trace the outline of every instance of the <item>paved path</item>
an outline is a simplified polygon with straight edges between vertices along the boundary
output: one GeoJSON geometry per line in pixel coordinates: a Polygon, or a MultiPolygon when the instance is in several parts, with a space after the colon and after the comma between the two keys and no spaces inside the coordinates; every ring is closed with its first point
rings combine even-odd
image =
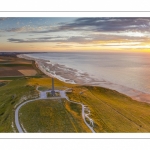
{"type": "Polygon", "coordinates": [[[85,123],[94,134],[96,132],[92,129],[94,128],[92,127],[86,122],[85,118],[88,118],[90,121],[90,123],[93,127],[93,121],[88,115],[90,114],[90,110],[88,114],[85,114],[85,109],[87,109],[87,107],[81,103],[77,102],[70,101],[68,97],[66,95],[66,91],[62,91],[56,90],[55,91],[60,93],[60,97],[57,97],[47,98],[47,92],[52,92],[49,90],[50,91],[46,91],[42,92],[44,91],[39,91],[37,86],[36,90],[40,92],[39,96],[40,96],[39,98],[27,101],[24,102],[17,107],[15,111],[15,123],[19,133],[24,133],[24,132],[19,122],[19,111],[22,106],[30,102],[43,99],[57,99],[64,98],[70,102],[74,103],[79,104],[82,106],[82,117],[85,123]]]}
{"type": "Polygon", "coordinates": [[[39,97],[38,99],[34,99],[29,101],[27,101],[19,105],[15,111],[15,123],[19,133],[24,133],[24,131],[23,131],[19,122],[19,111],[22,106],[28,103],[36,100],[40,100],[39,97]]]}
{"type": "Polygon", "coordinates": [[[93,120],[88,116],[90,113],[90,112],[87,114],[85,114],[85,110],[87,107],[81,103],[77,102],[70,101],[68,97],[66,96],[66,92],[64,91],[60,91],[60,93],[61,97],[66,99],[70,102],[74,103],[79,104],[82,106],[82,117],[84,121],[84,122],[89,128],[93,133],[95,133],[94,129],[93,128],[93,127],[92,127],[86,122],[85,117],[86,117],[90,120],[90,124],[93,126],[93,120]]]}
{"type": "Polygon", "coordinates": [[[46,99],[47,97],[47,96],[46,92],[44,92],[40,91],[40,99],[46,99]]]}

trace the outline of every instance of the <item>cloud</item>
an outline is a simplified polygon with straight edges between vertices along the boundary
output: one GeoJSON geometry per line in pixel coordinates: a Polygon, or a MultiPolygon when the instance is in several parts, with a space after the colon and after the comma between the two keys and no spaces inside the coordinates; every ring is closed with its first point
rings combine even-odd
{"type": "Polygon", "coordinates": [[[112,34],[112,35],[107,34],[103,33],[104,34],[96,34],[96,35],[94,34],[82,36],[47,36],[35,38],[28,38],[24,39],[10,38],[9,37],[8,42],[19,43],[35,43],[48,42],[52,42],[69,43],[76,43],[80,44],[91,43],[96,43],[94,44],[104,42],[121,41],[125,41],[128,42],[132,41],[133,43],[133,41],[142,42],[149,39],[148,37],[143,38],[139,37],[131,36],[127,38],[125,35],[120,35],[122,34],[116,35],[112,34]]]}
{"type": "Polygon", "coordinates": [[[34,31],[32,32],[37,33],[47,33],[52,32],[69,31],[87,31],[104,32],[113,32],[130,31],[150,31],[150,18],[79,18],[74,21],[74,22],[66,24],[62,24],[58,26],[52,28],[48,30],[34,31]]]}
{"type": "Polygon", "coordinates": [[[37,33],[49,33],[54,32],[73,31],[85,31],[104,32],[113,32],[132,31],[150,31],[150,18],[110,18],[106,17],[104,18],[79,18],[74,21],[75,22],[67,23],[60,23],[54,26],[44,26],[36,27],[26,26],[19,28],[15,28],[9,29],[6,31],[11,32],[18,32],[37,33]]]}
{"type": "Polygon", "coordinates": [[[10,28],[3,31],[9,32],[13,32],[24,33],[45,33],[56,32],[63,31],[63,29],[59,29],[62,27],[56,27],[46,26],[42,27],[44,26],[40,27],[34,27],[28,26],[24,26],[22,27],[10,28]]]}
{"type": "Polygon", "coordinates": [[[79,18],[75,20],[75,22],[68,24],[67,25],[67,26],[72,28],[76,28],[81,29],[79,28],[87,27],[87,30],[90,29],[94,31],[103,31],[107,32],[114,31],[125,31],[127,30],[144,31],[142,30],[146,31],[148,30],[149,32],[150,22],[150,18],[133,18],[129,17],[131,18],[79,18]]]}
{"type": "Polygon", "coordinates": [[[114,46],[138,46],[142,43],[140,42],[123,42],[119,43],[116,41],[113,43],[107,43],[99,45],[96,46],[107,46],[105,47],[109,46],[111,47],[114,46]]]}
{"type": "Polygon", "coordinates": [[[7,32],[13,32],[30,33],[30,38],[32,34],[33,35],[36,35],[33,33],[41,33],[58,32],[57,34],[54,34],[55,36],[50,36],[46,35],[44,37],[34,38],[19,39],[15,38],[9,38],[8,40],[9,42],[18,43],[29,43],[50,42],[71,43],[80,43],[78,44],[92,43],[97,44],[105,42],[121,41],[128,42],[141,42],[148,41],[150,37],[150,18],[79,18],[74,21],[69,23],[58,24],[54,26],[42,26],[38,27],[24,26],[25,27],[7,29],[7,32]],[[64,33],[66,34],[62,34],[60,32],[66,32],[64,33]],[[59,33],[60,36],[56,36],[59,33]],[[76,36],[72,36],[74,35],[75,32],[76,36]],[[86,32],[89,31],[91,32],[86,32]]]}
{"type": "Polygon", "coordinates": [[[138,36],[134,36],[128,35],[128,37],[125,33],[125,36],[123,33],[117,34],[116,33],[110,34],[105,33],[101,33],[99,34],[95,34],[97,35],[93,34],[92,34],[88,36],[93,38],[93,41],[113,41],[111,40],[116,41],[144,41],[149,39],[149,37],[148,36],[142,37],[138,36]]]}
{"type": "Polygon", "coordinates": [[[9,37],[8,42],[17,43],[33,43],[48,42],[56,42],[65,43],[63,42],[69,43],[67,42],[76,43],[84,43],[92,40],[88,37],[74,36],[68,37],[58,36],[56,37],[48,37],[32,38],[22,39],[10,38],[9,37]]]}
{"type": "MultiPolygon", "coordinates": [[[[53,42],[53,40],[42,38],[44,39],[40,38],[32,39],[29,38],[25,40],[23,39],[9,38],[8,41],[14,43],[34,43],[47,42],[53,42]]],[[[54,39],[54,41],[55,41],[55,40],[54,39]]]]}
{"type": "Polygon", "coordinates": [[[7,29],[4,31],[11,32],[28,32],[26,33],[32,32],[35,28],[28,26],[22,26],[24,27],[14,28],[7,29]]]}

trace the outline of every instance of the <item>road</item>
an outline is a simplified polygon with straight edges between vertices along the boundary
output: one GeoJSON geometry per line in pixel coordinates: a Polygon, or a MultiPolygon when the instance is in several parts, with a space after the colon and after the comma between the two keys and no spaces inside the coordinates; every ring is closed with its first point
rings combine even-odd
{"type": "Polygon", "coordinates": [[[36,89],[40,94],[39,93],[39,98],[30,100],[28,101],[26,101],[21,104],[16,108],[15,113],[15,123],[19,133],[24,133],[24,132],[19,122],[19,111],[22,106],[30,102],[43,99],[57,99],[64,98],[70,102],[73,103],[80,104],[82,107],[82,117],[84,121],[84,122],[90,130],[94,133],[95,133],[94,128],[93,130],[93,121],[88,115],[90,114],[90,110],[88,114],[85,113],[85,109],[87,109],[87,107],[81,103],[77,102],[74,102],[70,100],[69,99],[66,95],[66,91],[55,90],[55,91],[60,93],[60,97],[56,97],[48,98],[47,96],[47,92],[51,92],[50,90],[48,91],[40,91],[38,90],[38,86],[36,89]],[[88,118],[90,121],[90,123],[92,126],[91,126],[87,123],[85,118],[88,118]]]}

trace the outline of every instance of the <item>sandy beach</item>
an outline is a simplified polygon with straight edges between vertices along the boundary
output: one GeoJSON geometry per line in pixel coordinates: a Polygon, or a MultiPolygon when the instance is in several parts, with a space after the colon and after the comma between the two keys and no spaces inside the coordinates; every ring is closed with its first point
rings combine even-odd
{"type": "Polygon", "coordinates": [[[79,72],[78,70],[71,68],[67,67],[64,65],[58,64],[54,64],[47,60],[39,59],[32,58],[25,55],[18,55],[18,57],[23,58],[30,60],[35,60],[36,65],[41,71],[47,75],[47,76],[56,78],[62,81],[67,83],[84,85],[95,86],[99,86],[115,90],[130,97],[134,100],[142,102],[150,103],[150,94],[145,93],[131,88],[109,82],[104,80],[100,80],[90,77],[87,73],[83,72],[79,72]]]}

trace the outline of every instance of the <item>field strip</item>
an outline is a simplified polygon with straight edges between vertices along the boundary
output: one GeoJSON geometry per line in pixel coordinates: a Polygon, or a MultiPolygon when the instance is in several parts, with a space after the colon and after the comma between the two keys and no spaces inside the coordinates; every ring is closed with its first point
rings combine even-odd
{"type": "Polygon", "coordinates": [[[37,71],[33,69],[24,69],[20,70],[17,70],[25,76],[35,76],[37,73],[37,71]]]}
{"type": "Polygon", "coordinates": [[[22,106],[30,102],[43,99],[47,99],[47,100],[51,99],[55,99],[55,98],[57,99],[64,98],[69,101],[69,102],[78,104],[82,106],[82,116],[83,120],[86,125],[92,132],[93,133],[95,133],[94,129],[87,123],[85,118],[88,118],[90,120],[90,124],[94,125],[93,124],[93,120],[88,116],[90,114],[90,110],[88,114],[85,114],[85,109],[87,109],[87,107],[81,103],[77,102],[74,102],[70,100],[69,99],[66,95],[66,91],[62,91],[56,90],[55,91],[60,93],[60,97],[47,98],[47,94],[45,93],[50,92],[51,92],[50,90],[48,91],[43,92],[38,90],[38,87],[35,89],[40,92],[40,97],[36,99],[31,99],[33,100],[26,101],[22,103],[16,108],[15,113],[15,123],[19,133],[23,133],[27,131],[23,131],[26,129],[22,129],[22,128],[19,121],[19,111],[22,106]]]}

